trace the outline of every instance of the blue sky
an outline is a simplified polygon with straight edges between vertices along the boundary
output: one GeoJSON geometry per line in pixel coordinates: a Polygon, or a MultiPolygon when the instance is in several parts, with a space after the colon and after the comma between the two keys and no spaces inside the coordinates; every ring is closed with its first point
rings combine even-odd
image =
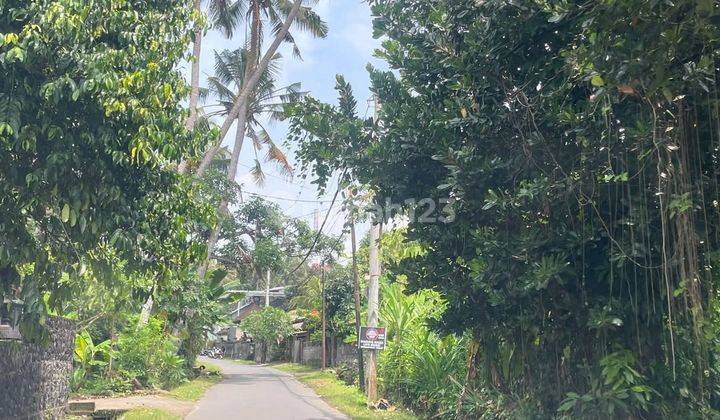
{"type": "MultiPolygon", "coordinates": [[[[281,46],[282,62],[281,86],[301,81],[303,90],[310,91],[311,95],[325,102],[336,103],[335,87],[335,74],[343,74],[354,90],[358,103],[358,110],[361,116],[366,112],[372,112],[372,107],[368,107],[367,100],[370,96],[368,75],[365,68],[368,62],[379,68],[386,68],[386,64],[372,56],[374,51],[381,43],[372,37],[371,13],[368,4],[357,0],[320,0],[313,8],[328,23],[329,33],[325,39],[316,39],[295,29],[293,33],[302,54],[302,60],[293,57],[289,46],[281,46]]],[[[243,191],[275,197],[266,199],[277,203],[289,216],[303,218],[313,227],[315,218],[313,212],[317,210],[320,225],[330,204],[335,189],[329,188],[325,196],[318,196],[315,186],[297,176],[290,180],[284,177],[270,164],[264,164],[266,178],[264,186],[255,185],[248,170],[253,166],[255,157],[250,142],[246,140],[240,159],[240,166],[236,180],[243,185],[243,191]]],[[[234,39],[226,39],[218,32],[210,31],[203,40],[203,50],[200,64],[201,72],[201,85],[205,85],[206,78],[213,75],[214,61],[213,50],[236,49],[244,42],[244,32],[236,35],[234,39]]],[[[337,203],[330,213],[325,230],[334,233],[341,231],[344,220],[337,203]]],[[[268,128],[271,136],[278,145],[285,143],[287,127],[285,123],[273,123],[268,128]]],[[[293,164],[295,160],[292,147],[284,149],[293,164]]],[[[223,143],[228,144],[234,137],[234,126],[223,143]]],[[[360,229],[359,235],[364,235],[364,231],[360,229]]]]}

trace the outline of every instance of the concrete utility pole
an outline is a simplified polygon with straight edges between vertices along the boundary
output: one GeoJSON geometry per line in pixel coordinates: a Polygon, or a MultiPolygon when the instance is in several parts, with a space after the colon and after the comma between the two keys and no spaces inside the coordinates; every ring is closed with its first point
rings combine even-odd
{"type": "Polygon", "coordinates": [[[360,288],[359,278],[357,264],[356,239],[354,214],[351,211],[350,216],[351,250],[352,252],[352,266],[354,285],[354,291],[353,295],[354,301],[356,332],[358,335],[357,358],[358,366],[359,383],[361,391],[365,392],[365,381],[364,366],[363,351],[359,344],[359,331],[361,324],[361,311],[360,288]]]}
{"type": "MultiPolygon", "coordinates": [[[[380,224],[375,220],[370,230],[369,241],[369,271],[368,294],[368,310],[367,327],[378,327],[378,322],[380,262],[379,259],[379,252],[380,224]]],[[[368,401],[371,404],[378,400],[377,377],[377,350],[372,349],[368,349],[366,377],[366,386],[368,401]]]]}
{"type": "Polygon", "coordinates": [[[326,300],[325,277],[325,268],[324,263],[321,267],[321,297],[322,301],[321,305],[322,317],[322,367],[324,370],[327,366],[326,325],[326,300]]]}

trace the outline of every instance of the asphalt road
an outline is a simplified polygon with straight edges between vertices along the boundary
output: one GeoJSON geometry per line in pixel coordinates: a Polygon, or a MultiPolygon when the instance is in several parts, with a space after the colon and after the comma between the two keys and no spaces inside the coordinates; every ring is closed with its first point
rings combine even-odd
{"type": "Polygon", "coordinates": [[[325,403],[309,388],[295,380],[291,375],[266,367],[250,365],[242,365],[231,361],[209,359],[205,360],[220,367],[223,372],[224,380],[211,388],[199,402],[197,406],[186,418],[191,420],[238,419],[248,420],[253,419],[292,420],[338,419],[347,419],[347,417],[325,403]]]}

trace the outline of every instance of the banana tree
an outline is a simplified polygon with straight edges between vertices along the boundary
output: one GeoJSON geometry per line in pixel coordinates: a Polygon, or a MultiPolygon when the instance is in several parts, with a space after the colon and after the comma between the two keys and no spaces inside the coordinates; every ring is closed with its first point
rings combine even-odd
{"type": "Polygon", "coordinates": [[[92,338],[87,330],[84,330],[75,337],[75,346],[73,358],[76,366],[73,372],[72,382],[74,388],[79,387],[91,371],[95,368],[107,367],[111,349],[111,341],[109,339],[97,344],[93,342],[92,338]]]}

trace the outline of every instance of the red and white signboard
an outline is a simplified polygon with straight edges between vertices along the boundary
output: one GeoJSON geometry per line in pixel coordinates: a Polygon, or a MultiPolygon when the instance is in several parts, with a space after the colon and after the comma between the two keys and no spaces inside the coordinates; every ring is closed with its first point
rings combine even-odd
{"type": "Polygon", "coordinates": [[[363,349],[383,350],[385,347],[386,338],[385,337],[385,327],[372,327],[360,326],[359,343],[359,347],[363,349]]]}

